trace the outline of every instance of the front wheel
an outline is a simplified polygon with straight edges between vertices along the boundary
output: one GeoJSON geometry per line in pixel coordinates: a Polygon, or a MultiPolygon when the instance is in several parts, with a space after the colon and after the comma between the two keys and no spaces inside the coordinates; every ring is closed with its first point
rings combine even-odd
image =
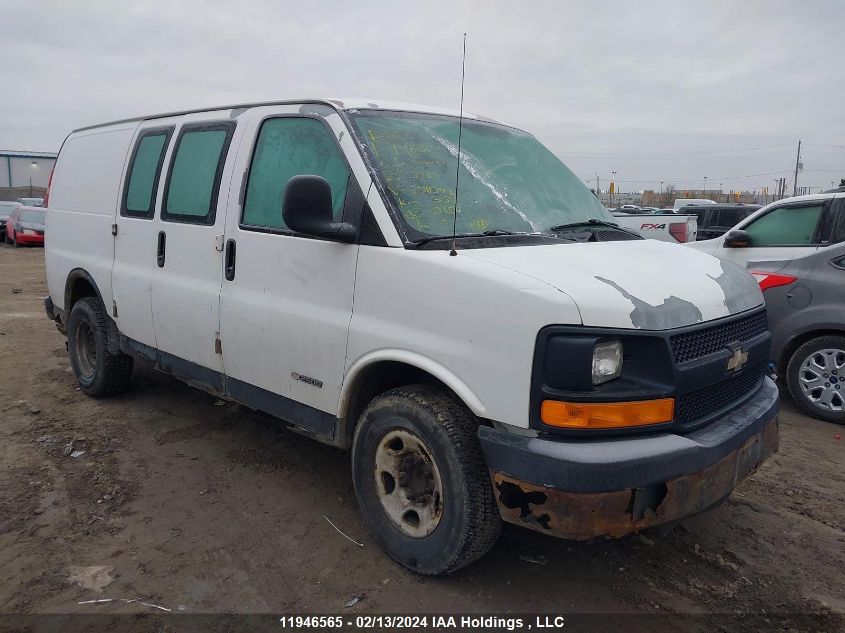
{"type": "Polygon", "coordinates": [[[804,343],[792,354],[787,367],[787,384],[794,402],[805,412],[813,417],[840,424],[845,424],[845,336],[821,336],[804,343]]]}
{"type": "Polygon", "coordinates": [[[502,527],[477,435],[478,421],[454,396],[435,386],[414,385],[393,389],[374,399],[362,415],[354,436],[352,451],[353,482],[360,507],[369,528],[384,550],[400,564],[422,575],[437,575],[452,572],[478,559],[493,546],[502,527]]]}
{"type": "Polygon", "coordinates": [[[106,312],[97,298],[82,298],[74,304],[67,322],[68,350],[73,371],[83,392],[92,397],[100,397],[114,395],[128,389],[133,367],[133,358],[120,352],[114,354],[108,351],[108,328],[106,312]]]}

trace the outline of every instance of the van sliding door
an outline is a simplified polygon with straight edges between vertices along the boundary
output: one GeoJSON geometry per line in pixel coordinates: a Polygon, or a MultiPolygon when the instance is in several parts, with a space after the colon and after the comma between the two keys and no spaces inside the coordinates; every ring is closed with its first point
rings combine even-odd
{"type": "Polygon", "coordinates": [[[219,337],[219,296],[222,277],[222,242],[232,166],[229,158],[237,123],[231,119],[220,120],[220,112],[201,115],[189,115],[177,131],[162,194],[160,213],[155,222],[155,238],[148,246],[155,259],[152,288],[152,310],[156,343],[163,368],[183,378],[219,392],[223,392],[223,362],[219,337]]]}

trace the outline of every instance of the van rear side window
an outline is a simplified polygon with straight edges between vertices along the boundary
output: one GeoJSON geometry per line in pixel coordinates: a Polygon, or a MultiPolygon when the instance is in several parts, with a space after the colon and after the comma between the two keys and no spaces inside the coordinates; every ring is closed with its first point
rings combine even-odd
{"type": "Polygon", "coordinates": [[[350,170],[341,151],[327,127],[316,119],[296,117],[269,118],[263,122],[258,136],[250,169],[242,219],[244,225],[282,229],[286,228],[282,218],[281,207],[282,194],[287,183],[294,176],[307,174],[320,176],[326,179],[331,188],[334,221],[341,221],[350,170]]]}
{"type": "Polygon", "coordinates": [[[228,148],[234,128],[234,123],[221,123],[193,125],[183,127],[176,144],[165,189],[164,202],[161,216],[162,220],[200,224],[214,224],[220,180],[228,148]]]}
{"type": "Polygon", "coordinates": [[[125,186],[121,215],[131,217],[149,219],[153,218],[157,189],[166,147],[174,128],[165,128],[142,132],[136,144],[130,163],[127,182],[125,186]]]}

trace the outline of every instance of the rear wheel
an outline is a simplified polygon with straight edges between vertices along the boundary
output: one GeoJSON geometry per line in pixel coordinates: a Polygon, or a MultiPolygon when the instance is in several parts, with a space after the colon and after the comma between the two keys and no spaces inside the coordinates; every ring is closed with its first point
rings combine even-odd
{"type": "Polygon", "coordinates": [[[813,417],[840,424],[845,424],[845,336],[822,336],[811,340],[799,347],[793,354],[787,366],[787,383],[792,397],[797,406],[813,417]]]}
{"type": "Polygon", "coordinates": [[[68,348],[72,368],[83,392],[93,397],[101,397],[116,394],[125,391],[128,387],[133,367],[133,358],[120,352],[114,354],[108,351],[108,326],[106,312],[97,298],[82,298],[74,304],[67,322],[68,348]]]}
{"type": "Polygon", "coordinates": [[[454,396],[434,386],[414,385],[391,390],[373,400],[362,416],[355,433],[352,451],[353,480],[358,501],[369,528],[384,550],[399,563],[420,574],[434,575],[452,572],[478,559],[493,546],[501,529],[501,521],[477,436],[478,421],[454,396]]]}

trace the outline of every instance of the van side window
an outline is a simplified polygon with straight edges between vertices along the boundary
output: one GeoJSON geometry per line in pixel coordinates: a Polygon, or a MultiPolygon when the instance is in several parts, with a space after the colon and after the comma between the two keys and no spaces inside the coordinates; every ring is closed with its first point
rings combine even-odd
{"type": "Polygon", "coordinates": [[[331,187],[334,220],[341,221],[350,170],[341,151],[328,128],[320,120],[300,117],[283,117],[264,120],[259,132],[249,172],[241,223],[251,226],[282,229],[286,228],[281,213],[281,201],[285,186],[292,176],[309,174],[324,177],[331,187]]]}
{"type": "Polygon", "coordinates": [[[149,219],[153,217],[157,188],[165,153],[173,128],[161,128],[141,132],[131,158],[121,206],[121,215],[131,217],[149,219]]]}
{"type": "Polygon", "coordinates": [[[215,220],[217,201],[221,176],[235,123],[220,123],[191,125],[183,127],[176,142],[164,195],[164,202],[161,216],[162,220],[200,224],[213,224],[215,220]]]}
{"type": "Polygon", "coordinates": [[[751,238],[751,243],[753,247],[770,246],[804,246],[813,244],[817,226],[825,204],[816,205],[797,207],[783,207],[777,208],[755,220],[744,228],[751,238]]]}

